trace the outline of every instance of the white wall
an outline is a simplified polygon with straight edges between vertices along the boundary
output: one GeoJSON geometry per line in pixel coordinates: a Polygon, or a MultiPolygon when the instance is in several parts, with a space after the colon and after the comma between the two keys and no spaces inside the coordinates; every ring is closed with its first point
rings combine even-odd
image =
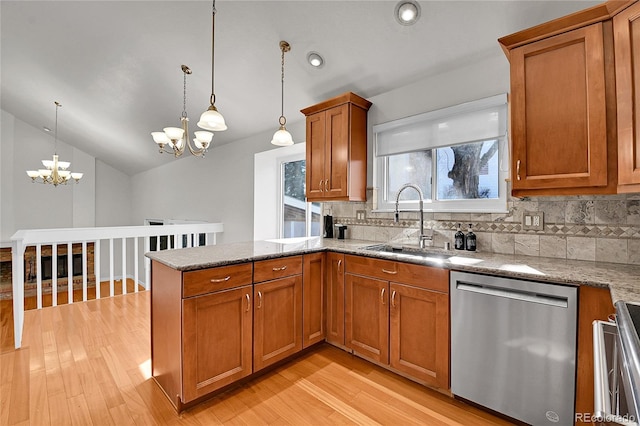
{"type": "MultiPolygon", "coordinates": [[[[167,164],[163,166],[133,176],[133,219],[137,224],[148,218],[164,218],[198,220],[224,223],[224,231],[217,241],[222,242],[253,241],[254,189],[254,153],[276,148],[270,144],[275,129],[210,150],[204,159],[185,154],[188,158],[176,159],[167,155],[167,164]]],[[[287,126],[295,141],[304,141],[305,129],[304,116],[298,121],[287,126]]]]}
{"type": "Polygon", "coordinates": [[[79,184],[72,183],[55,187],[31,182],[25,171],[42,168],[41,159],[51,159],[55,149],[53,136],[16,118],[5,110],[1,110],[0,175],[0,241],[8,242],[13,234],[20,229],[58,228],[121,225],[131,225],[131,179],[125,174],[96,160],[93,156],[68,145],[58,138],[57,151],[61,160],[71,162],[71,170],[85,173],[79,184]]]}

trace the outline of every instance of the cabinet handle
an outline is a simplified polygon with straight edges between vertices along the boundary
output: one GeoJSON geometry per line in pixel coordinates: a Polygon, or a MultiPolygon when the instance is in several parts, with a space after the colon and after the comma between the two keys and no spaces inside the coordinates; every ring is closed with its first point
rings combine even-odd
{"type": "Polygon", "coordinates": [[[328,192],[329,191],[328,186],[328,179],[326,179],[324,184],[325,186],[325,192],[328,192]]]}
{"type": "Polygon", "coordinates": [[[262,305],[262,294],[259,290],[258,292],[259,302],[257,308],[260,309],[261,309],[262,305]]]}
{"type": "Polygon", "coordinates": [[[391,301],[392,307],[396,308],[395,301],[396,292],[394,289],[392,292],[391,301]]]}
{"type": "Polygon", "coordinates": [[[386,288],[382,288],[381,293],[381,297],[380,295],[382,305],[386,305],[385,304],[384,296],[386,288]]]}
{"type": "Polygon", "coordinates": [[[247,308],[245,312],[249,312],[250,308],[250,298],[249,294],[247,294],[245,295],[247,302],[247,308]]]}
{"type": "Polygon", "coordinates": [[[521,180],[520,174],[520,170],[521,160],[517,160],[516,170],[517,176],[517,180],[521,180]]]}
{"type": "Polygon", "coordinates": [[[275,267],[271,269],[275,272],[282,271],[283,271],[287,269],[287,266],[286,265],[281,267],[275,267]]]}
{"type": "Polygon", "coordinates": [[[320,192],[323,192],[323,180],[320,180],[319,187],[320,192]]]}
{"type": "Polygon", "coordinates": [[[217,283],[224,282],[228,281],[231,277],[232,276],[226,276],[225,278],[215,279],[211,279],[210,282],[213,283],[217,283]]]}
{"type": "Polygon", "coordinates": [[[390,271],[383,268],[382,271],[384,273],[390,274],[393,275],[397,274],[397,271],[390,271]]]}
{"type": "Polygon", "coordinates": [[[340,272],[340,268],[342,263],[342,259],[339,259],[337,265],[338,271],[336,272],[340,272]]]}

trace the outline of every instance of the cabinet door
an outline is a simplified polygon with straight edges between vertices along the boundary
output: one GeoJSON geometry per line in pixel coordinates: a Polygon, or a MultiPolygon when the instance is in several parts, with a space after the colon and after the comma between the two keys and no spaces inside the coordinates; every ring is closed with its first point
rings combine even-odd
{"type": "Polygon", "coordinates": [[[252,316],[251,301],[252,285],[183,300],[183,385],[184,403],[188,402],[251,374],[252,370],[252,316]]]}
{"type": "Polygon", "coordinates": [[[325,197],[334,198],[346,197],[349,195],[347,182],[349,173],[349,163],[350,159],[349,152],[350,141],[349,128],[349,104],[343,104],[326,111],[326,128],[325,163],[324,168],[325,172],[325,197]]]}
{"type": "Polygon", "coordinates": [[[618,179],[620,185],[631,184],[640,184],[640,125],[638,121],[640,117],[640,3],[636,3],[615,16],[613,20],[614,30],[617,110],[618,144],[618,179]]]}
{"type": "Polygon", "coordinates": [[[430,385],[445,389],[449,389],[449,300],[447,294],[432,291],[391,282],[390,287],[391,296],[390,307],[390,366],[430,385]]]}
{"type": "Polygon", "coordinates": [[[511,51],[511,127],[513,148],[512,165],[512,185],[515,195],[519,190],[607,186],[607,146],[603,31],[602,24],[598,23],[522,46],[511,51]]]}
{"type": "Polygon", "coordinates": [[[326,299],[326,340],[330,343],[341,346],[345,346],[345,297],[344,276],[345,256],[339,253],[329,252],[327,255],[327,269],[325,295],[326,299]]]}
{"type": "Polygon", "coordinates": [[[324,298],[325,276],[325,252],[304,255],[303,286],[303,310],[302,314],[303,322],[303,348],[324,340],[325,336],[324,298]]]}
{"type": "Polygon", "coordinates": [[[255,302],[254,307],[254,372],[296,353],[302,349],[302,275],[289,277],[254,285],[255,302]]]}
{"type": "Polygon", "coordinates": [[[346,346],[359,354],[382,364],[389,364],[389,320],[388,297],[388,282],[358,275],[346,274],[346,305],[345,324],[346,346]]]}
{"type": "Polygon", "coordinates": [[[325,143],[326,120],[325,110],[306,117],[306,135],[307,139],[306,144],[306,191],[307,201],[322,199],[325,194],[325,154],[326,156],[325,143]]]}

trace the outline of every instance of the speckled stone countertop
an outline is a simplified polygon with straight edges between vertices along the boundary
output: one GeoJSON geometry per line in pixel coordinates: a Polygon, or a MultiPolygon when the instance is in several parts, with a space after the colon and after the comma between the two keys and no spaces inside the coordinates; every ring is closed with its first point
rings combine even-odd
{"type": "Polygon", "coordinates": [[[180,271],[187,271],[232,264],[328,250],[345,253],[407,262],[455,270],[490,274],[508,277],[570,285],[585,285],[610,288],[613,303],[620,301],[640,304],[640,266],[515,255],[504,255],[489,253],[450,250],[428,249],[429,252],[451,256],[447,259],[441,259],[371,250],[365,247],[380,244],[372,241],[324,239],[316,237],[309,239],[274,240],[222,244],[211,246],[159,251],[146,253],[147,257],[180,271]]]}

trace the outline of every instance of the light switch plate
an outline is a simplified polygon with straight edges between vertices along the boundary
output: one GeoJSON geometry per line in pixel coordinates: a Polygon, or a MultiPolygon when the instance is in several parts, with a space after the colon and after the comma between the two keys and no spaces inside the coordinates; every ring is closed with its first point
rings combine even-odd
{"type": "Polygon", "coordinates": [[[364,210],[357,210],[356,213],[356,220],[365,220],[366,218],[366,211],[364,210]]]}
{"type": "Polygon", "coordinates": [[[525,211],[523,213],[522,224],[523,230],[543,230],[544,226],[544,212],[540,211],[525,211]]]}

